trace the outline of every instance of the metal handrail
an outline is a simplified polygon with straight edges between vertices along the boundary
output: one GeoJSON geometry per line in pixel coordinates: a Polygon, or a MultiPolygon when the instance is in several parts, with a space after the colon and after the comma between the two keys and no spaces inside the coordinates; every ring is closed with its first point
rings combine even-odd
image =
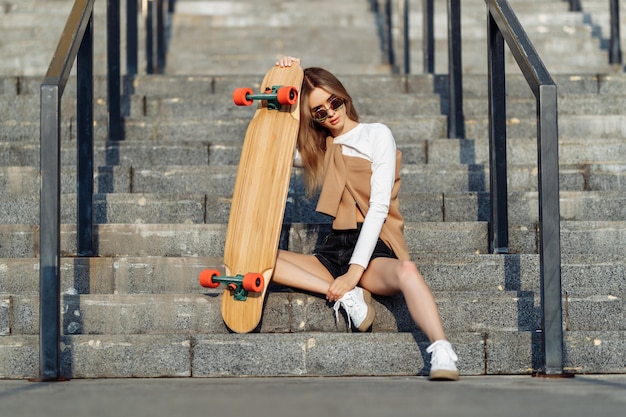
{"type": "MultiPolygon", "coordinates": [[[[55,380],[61,378],[59,341],[61,333],[60,324],[60,199],[61,192],[60,175],[61,99],[75,60],[77,61],[77,106],[77,110],[78,175],[79,213],[84,213],[88,219],[79,214],[78,223],[88,222],[87,233],[91,236],[92,199],[80,196],[93,196],[93,8],[95,0],[75,0],[57,48],[40,89],[40,162],[41,178],[40,201],[40,360],[39,380],[55,380]],[[87,206],[80,206],[83,202],[87,206]]],[[[79,232],[78,241],[83,238],[79,232]]]]}
{"type": "MultiPolygon", "coordinates": [[[[61,380],[59,341],[61,334],[60,299],[61,217],[60,219],[61,185],[61,100],[75,61],[77,78],[77,102],[76,106],[77,134],[77,252],[79,256],[95,255],[93,207],[94,181],[93,96],[93,14],[95,0],[75,0],[59,42],[40,89],[40,169],[41,175],[40,198],[40,359],[39,380],[61,380]]],[[[109,128],[108,141],[124,140],[121,109],[120,38],[120,0],[107,0],[107,93],[109,128]]],[[[164,1],[157,0],[157,65],[160,72],[165,67],[165,28],[163,24],[164,1]]],[[[137,73],[137,39],[136,26],[131,23],[127,32],[130,36],[127,43],[127,71],[130,76],[137,73]]],[[[127,16],[138,16],[137,0],[127,0],[127,16]]],[[[168,12],[173,13],[174,0],[168,0],[168,12]]],[[[151,57],[154,52],[150,48],[147,52],[151,57]]],[[[152,73],[152,66],[145,72],[152,73]]],[[[129,18],[129,23],[137,20],[129,18]]]]}
{"type": "Polygon", "coordinates": [[[536,99],[537,107],[537,131],[538,161],[540,274],[543,374],[563,374],[563,339],[561,293],[561,262],[560,229],[557,101],[557,87],[509,4],[506,0],[485,0],[488,7],[488,49],[490,182],[491,205],[490,246],[493,253],[508,253],[508,236],[506,152],[506,114],[505,65],[504,42],[508,46],[536,99]]]}

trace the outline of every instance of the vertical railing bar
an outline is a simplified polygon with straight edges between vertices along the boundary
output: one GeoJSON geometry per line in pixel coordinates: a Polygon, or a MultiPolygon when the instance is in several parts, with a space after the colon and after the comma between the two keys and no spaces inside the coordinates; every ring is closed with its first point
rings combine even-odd
{"type": "Polygon", "coordinates": [[[611,32],[610,40],[609,63],[613,65],[618,65],[622,63],[622,57],[620,33],[620,4],[619,0],[610,0],[610,34],[611,32]]]}
{"type": "Polygon", "coordinates": [[[558,142],[557,99],[557,85],[541,85],[537,94],[538,148],[539,221],[540,265],[542,320],[542,342],[544,349],[544,373],[549,374],[561,374],[563,370],[563,329],[561,299],[561,269],[559,187],[558,142]]]}
{"type": "Polygon", "coordinates": [[[389,64],[394,72],[397,72],[395,51],[394,50],[393,23],[393,13],[392,0],[386,0],[385,5],[385,21],[386,43],[386,48],[387,48],[389,64]]]}
{"type": "Polygon", "coordinates": [[[120,0],[107,0],[107,72],[108,94],[109,128],[108,137],[110,141],[122,140],[123,136],[121,127],[121,87],[120,76],[121,72],[120,67],[120,0]]]}
{"type": "Polygon", "coordinates": [[[44,381],[58,379],[60,375],[60,252],[60,130],[61,119],[59,85],[48,85],[44,83],[40,88],[40,169],[41,173],[40,196],[40,283],[39,344],[40,350],[39,379],[44,381]]]}
{"type": "Polygon", "coordinates": [[[411,70],[410,53],[410,16],[410,4],[408,0],[404,0],[403,7],[403,49],[404,57],[403,55],[404,65],[404,74],[406,75],[410,74],[411,70]]]}
{"type": "Polygon", "coordinates": [[[449,102],[448,129],[448,138],[464,138],[465,134],[464,129],[462,81],[461,32],[461,13],[460,0],[448,0],[448,54],[449,58],[448,62],[449,102]]]}
{"type": "Polygon", "coordinates": [[[137,19],[138,13],[138,4],[137,0],[127,0],[126,3],[127,7],[126,18],[126,52],[127,74],[130,75],[136,75],[138,72],[138,23],[137,19]]]}
{"type": "Polygon", "coordinates": [[[423,73],[428,74],[434,74],[435,60],[434,33],[434,11],[433,0],[423,0],[422,4],[423,24],[423,40],[422,38],[423,46],[423,73]]]}
{"type": "Polygon", "coordinates": [[[491,210],[489,229],[489,245],[491,253],[509,253],[508,224],[507,168],[506,137],[506,103],[505,60],[504,39],[491,14],[488,14],[488,90],[489,98],[488,102],[489,116],[489,148],[490,204],[491,210]]]}
{"type": "Polygon", "coordinates": [[[565,0],[569,2],[569,11],[576,12],[581,11],[582,9],[580,0],[565,0]]]}
{"type": "Polygon", "coordinates": [[[79,256],[94,256],[93,220],[93,200],[94,186],[93,175],[94,171],[93,130],[93,13],[92,11],[77,57],[77,251],[79,256]]]}
{"type": "Polygon", "coordinates": [[[145,30],[146,40],[145,38],[146,46],[146,74],[154,74],[154,61],[153,53],[154,55],[153,36],[153,0],[148,0],[146,3],[145,30]]]}
{"type": "Polygon", "coordinates": [[[164,73],[165,67],[166,54],[165,47],[165,36],[164,13],[163,0],[157,0],[156,8],[157,18],[157,29],[156,33],[157,43],[157,73],[161,74],[164,73]]]}

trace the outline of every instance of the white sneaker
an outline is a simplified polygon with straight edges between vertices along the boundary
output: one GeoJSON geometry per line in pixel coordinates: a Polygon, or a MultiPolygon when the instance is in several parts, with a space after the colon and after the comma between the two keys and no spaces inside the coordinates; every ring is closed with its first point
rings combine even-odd
{"type": "Polygon", "coordinates": [[[344,308],[348,317],[348,325],[351,326],[353,324],[361,332],[366,331],[373,323],[375,316],[375,312],[372,303],[372,298],[370,292],[359,287],[356,287],[352,290],[347,292],[342,298],[335,302],[334,306],[336,321],[338,318],[338,314],[340,307],[344,308]]]}
{"type": "Polygon", "coordinates": [[[451,344],[446,340],[438,340],[431,344],[426,351],[431,354],[431,366],[429,380],[450,380],[455,381],[459,379],[459,373],[455,364],[458,358],[452,348],[451,344]]]}

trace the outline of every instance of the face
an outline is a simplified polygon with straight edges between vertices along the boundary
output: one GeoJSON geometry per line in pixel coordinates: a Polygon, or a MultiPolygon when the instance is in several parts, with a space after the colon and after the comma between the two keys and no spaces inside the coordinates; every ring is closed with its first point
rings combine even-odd
{"type": "Polygon", "coordinates": [[[347,117],[346,107],[342,100],[320,87],[317,87],[311,91],[309,98],[309,106],[312,118],[318,123],[329,130],[334,137],[338,136],[345,133],[357,124],[347,117]],[[317,117],[325,115],[325,119],[317,117]]]}

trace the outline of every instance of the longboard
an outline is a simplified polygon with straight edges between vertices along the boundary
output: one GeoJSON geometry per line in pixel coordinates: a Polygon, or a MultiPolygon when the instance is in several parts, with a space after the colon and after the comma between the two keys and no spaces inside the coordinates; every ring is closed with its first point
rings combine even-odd
{"type": "Polygon", "coordinates": [[[220,276],[217,270],[203,270],[200,275],[200,285],[207,287],[215,287],[223,283],[227,285],[222,297],[221,311],[224,322],[229,329],[237,333],[247,333],[253,331],[260,323],[267,288],[273,274],[279,243],[300,120],[299,95],[303,79],[303,70],[295,63],[290,67],[273,67],[265,76],[258,94],[247,88],[236,89],[232,96],[236,105],[251,105],[253,101],[258,101],[258,106],[248,126],[243,145],[231,205],[224,254],[225,276],[220,276]]]}

